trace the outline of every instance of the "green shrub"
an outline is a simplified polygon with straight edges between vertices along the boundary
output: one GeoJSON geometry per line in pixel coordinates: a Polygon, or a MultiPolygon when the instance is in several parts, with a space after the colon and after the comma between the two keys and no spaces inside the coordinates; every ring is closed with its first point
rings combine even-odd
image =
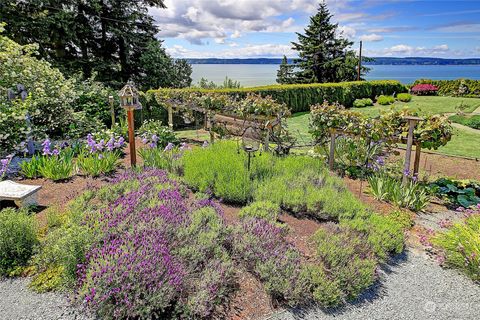
{"type": "Polygon", "coordinates": [[[401,93],[397,94],[397,97],[396,97],[398,101],[405,102],[410,102],[412,99],[412,95],[408,93],[401,93]]]}
{"type": "Polygon", "coordinates": [[[53,156],[51,157],[44,157],[42,164],[39,168],[39,173],[42,177],[56,181],[65,180],[71,178],[74,174],[74,166],[73,157],[67,156],[53,156]]]}
{"type": "Polygon", "coordinates": [[[353,104],[353,107],[358,108],[362,108],[370,106],[373,106],[373,100],[369,98],[366,98],[362,99],[356,99],[353,104]]]}
{"type": "Polygon", "coordinates": [[[270,201],[258,201],[252,203],[245,207],[240,210],[239,216],[240,218],[251,217],[259,218],[264,219],[271,223],[277,223],[278,217],[280,210],[279,206],[270,201]]]}
{"type": "Polygon", "coordinates": [[[389,96],[382,95],[377,98],[377,103],[381,105],[390,105],[394,103],[395,101],[394,97],[390,96],[389,96]]]}
{"type": "Polygon", "coordinates": [[[452,115],[454,116],[449,117],[449,120],[453,122],[461,124],[475,129],[480,130],[480,115],[466,116],[456,115],[452,115]]]}
{"type": "Polygon", "coordinates": [[[372,192],[375,198],[381,201],[388,201],[399,207],[408,208],[415,211],[419,211],[425,208],[428,204],[430,200],[426,187],[410,179],[407,184],[403,185],[401,180],[391,176],[387,172],[381,171],[367,178],[372,192]]]}
{"type": "Polygon", "coordinates": [[[343,294],[340,285],[339,280],[330,278],[325,270],[325,267],[321,264],[311,265],[309,264],[304,267],[302,271],[301,277],[307,292],[311,295],[314,301],[323,307],[333,307],[341,303],[343,298],[343,294]]]}
{"type": "Polygon", "coordinates": [[[56,289],[63,287],[73,287],[76,281],[78,265],[85,261],[85,255],[86,251],[90,246],[93,240],[93,231],[89,227],[76,224],[72,221],[68,221],[65,225],[49,230],[44,240],[42,240],[40,253],[35,256],[33,260],[39,272],[34,278],[32,285],[33,288],[41,292],[56,289]]]}
{"type": "Polygon", "coordinates": [[[363,217],[357,217],[353,219],[345,219],[341,221],[341,225],[347,226],[352,229],[365,234],[368,242],[373,250],[379,258],[385,261],[389,253],[401,253],[404,248],[404,230],[402,225],[392,218],[388,216],[384,216],[376,214],[371,214],[363,217]]]}
{"type": "Polygon", "coordinates": [[[313,238],[316,248],[316,258],[323,263],[327,271],[328,269],[330,279],[334,279],[339,282],[339,287],[342,291],[342,296],[347,299],[354,299],[365,289],[372,285],[375,279],[375,274],[377,263],[367,240],[362,234],[344,226],[339,226],[331,224],[321,228],[314,234],[313,238]]]}
{"type": "Polygon", "coordinates": [[[97,177],[101,175],[105,175],[110,174],[118,168],[120,156],[119,152],[104,152],[100,154],[89,154],[83,153],[79,155],[77,159],[77,163],[78,167],[83,174],[89,176],[93,177],[97,177]]]}
{"type": "MultiPolygon", "coordinates": [[[[224,93],[241,98],[245,98],[248,93],[252,93],[259,94],[263,96],[270,96],[279,103],[284,103],[290,108],[293,113],[309,111],[311,105],[325,102],[337,102],[347,107],[352,107],[355,99],[368,97],[373,98],[379,95],[389,95],[400,92],[406,92],[406,87],[397,81],[388,80],[370,81],[354,82],[332,83],[310,84],[276,85],[248,88],[207,90],[190,88],[184,90],[190,92],[199,92],[203,93],[214,92],[224,93]]],[[[170,89],[160,89],[147,91],[146,99],[150,100],[157,96],[162,96],[164,90],[170,89]]]]}
{"type": "Polygon", "coordinates": [[[401,227],[403,230],[407,230],[411,229],[414,225],[415,223],[414,218],[413,218],[411,213],[406,211],[396,210],[388,214],[388,217],[392,219],[398,223],[401,227]]]}
{"type": "Polygon", "coordinates": [[[445,258],[445,263],[449,266],[457,268],[465,272],[471,278],[476,281],[480,281],[480,215],[474,214],[466,219],[464,222],[458,222],[453,224],[453,226],[446,231],[440,233],[433,237],[432,243],[443,251],[445,258]]]}
{"type": "Polygon", "coordinates": [[[184,181],[191,187],[202,192],[211,191],[217,196],[227,201],[237,203],[245,203],[252,199],[254,185],[251,181],[260,177],[270,170],[269,166],[273,160],[271,154],[264,154],[253,159],[249,172],[246,164],[247,158],[246,154],[242,151],[237,150],[236,144],[232,142],[217,142],[211,146],[204,148],[195,148],[185,153],[183,157],[184,171],[184,181]]]}
{"type": "MultiPolygon", "coordinates": [[[[12,104],[7,101],[6,94],[0,94],[0,114],[3,121],[3,105],[9,105],[13,108],[12,112],[17,112],[19,116],[27,110],[31,118],[33,126],[33,135],[37,138],[42,138],[46,135],[53,137],[60,136],[72,121],[73,110],[71,105],[76,95],[74,88],[74,81],[65,78],[59,70],[53,67],[47,62],[36,57],[38,47],[34,45],[21,45],[2,35],[3,27],[0,27],[0,80],[0,92],[4,92],[8,89],[14,88],[18,84],[23,84],[29,95],[24,102],[17,101],[12,104]]],[[[0,150],[11,150],[20,134],[24,134],[22,126],[22,121],[17,118],[18,125],[11,127],[4,127],[0,123],[0,129],[6,129],[6,131],[0,131],[0,150]]]]}
{"type": "Polygon", "coordinates": [[[16,268],[26,266],[38,242],[37,235],[37,229],[35,217],[24,210],[5,209],[0,212],[0,275],[7,275],[16,268]]]}

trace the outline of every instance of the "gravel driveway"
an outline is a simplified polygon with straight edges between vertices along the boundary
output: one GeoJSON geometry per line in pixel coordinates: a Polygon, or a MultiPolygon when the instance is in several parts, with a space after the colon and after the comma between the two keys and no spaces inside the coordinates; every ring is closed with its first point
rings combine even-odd
{"type": "MultiPolygon", "coordinates": [[[[422,319],[420,320],[480,319],[480,286],[474,283],[469,279],[453,270],[445,270],[429,259],[422,253],[407,251],[381,272],[381,280],[380,284],[364,293],[358,301],[339,310],[331,311],[327,313],[319,309],[301,310],[289,310],[275,314],[267,319],[274,320],[315,319],[355,320],[359,319],[366,320],[370,319],[379,320],[422,319]]],[[[0,280],[0,320],[56,320],[91,319],[78,310],[70,306],[66,297],[55,293],[37,294],[30,291],[27,287],[29,279],[0,280]]]]}
{"type": "Polygon", "coordinates": [[[84,320],[91,319],[80,311],[70,306],[66,297],[60,294],[51,293],[39,294],[33,293],[28,287],[29,279],[25,278],[20,278],[16,279],[9,279],[0,281],[0,320],[84,320]]]}
{"type": "Polygon", "coordinates": [[[310,319],[360,320],[388,320],[411,320],[415,319],[424,320],[461,320],[480,320],[480,286],[456,271],[443,269],[434,262],[429,260],[421,253],[409,251],[397,258],[393,265],[382,271],[381,276],[382,280],[380,285],[365,292],[357,302],[335,311],[325,312],[319,309],[312,309],[308,311],[296,310],[289,310],[273,315],[268,319],[273,320],[310,319]]]}

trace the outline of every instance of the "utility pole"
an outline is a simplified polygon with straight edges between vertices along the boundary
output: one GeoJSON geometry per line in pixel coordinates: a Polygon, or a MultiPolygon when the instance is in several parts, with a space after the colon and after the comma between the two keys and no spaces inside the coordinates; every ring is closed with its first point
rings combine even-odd
{"type": "Polygon", "coordinates": [[[359,58],[358,73],[357,77],[357,81],[360,81],[361,79],[361,75],[362,59],[362,41],[360,41],[359,58]]]}

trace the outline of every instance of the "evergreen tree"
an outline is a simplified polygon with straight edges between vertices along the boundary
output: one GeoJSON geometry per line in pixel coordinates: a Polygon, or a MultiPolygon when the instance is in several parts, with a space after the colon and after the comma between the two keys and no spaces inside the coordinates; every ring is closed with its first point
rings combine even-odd
{"type": "Polygon", "coordinates": [[[155,84],[179,86],[189,82],[184,79],[190,77],[189,68],[178,68],[175,61],[168,56],[155,36],[159,31],[148,11],[148,7],[165,8],[164,0],[47,0],[9,0],[0,2],[0,21],[6,22],[6,34],[21,44],[38,43],[40,56],[50,62],[68,76],[81,72],[86,79],[95,73],[99,75],[96,79],[112,86],[119,87],[133,77],[142,88],[155,84]],[[144,73],[152,69],[145,65],[146,60],[156,66],[164,66],[163,70],[152,75],[144,73]],[[165,78],[171,81],[181,78],[181,83],[165,82],[165,78]],[[187,72],[181,75],[173,75],[172,72],[187,72]]]}
{"type": "Polygon", "coordinates": [[[299,52],[299,59],[295,59],[295,66],[298,70],[295,74],[295,82],[306,83],[352,81],[356,79],[357,75],[357,71],[358,59],[354,51],[350,49],[353,43],[340,34],[338,28],[338,24],[331,22],[332,16],[325,2],[319,4],[318,12],[310,18],[310,23],[305,30],[305,34],[297,33],[298,38],[298,42],[292,42],[293,49],[299,52]]]}
{"type": "Polygon", "coordinates": [[[295,82],[294,75],[294,66],[289,64],[286,56],[284,56],[281,64],[278,71],[277,72],[277,80],[276,78],[277,83],[282,84],[288,84],[293,83],[295,82]]]}

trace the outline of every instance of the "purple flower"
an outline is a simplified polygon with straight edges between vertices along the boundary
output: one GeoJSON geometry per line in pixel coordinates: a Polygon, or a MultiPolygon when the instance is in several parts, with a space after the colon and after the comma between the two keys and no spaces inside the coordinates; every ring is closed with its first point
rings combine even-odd
{"type": "Polygon", "coordinates": [[[52,155],[57,156],[60,154],[60,150],[57,148],[55,148],[52,153],[52,155]]]}
{"type": "Polygon", "coordinates": [[[100,160],[104,158],[104,155],[103,154],[99,154],[98,157],[99,161],[100,160]]]}
{"type": "Polygon", "coordinates": [[[151,148],[152,148],[152,149],[157,147],[157,144],[154,142],[152,142],[147,145],[151,148]]]}
{"type": "Polygon", "coordinates": [[[51,143],[49,139],[48,138],[44,140],[42,144],[43,148],[43,155],[49,155],[53,154],[51,152],[51,143]]]}
{"type": "Polygon", "coordinates": [[[384,166],[385,162],[383,157],[379,156],[380,157],[377,157],[376,161],[377,165],[382,166],[384,166]]]}
{"type": "Polygon", "coordinates": [[[148,141],[147,138],[143,138],[142,141],[143,144],[147,144],[148,141]]]}
{"type": "Polygon", "coordinates": [[[180,144],[179,150],[181,151],[188,150],[190,149],[187,143],[184,142],[180,144]]]}
{"type": "Polygon", "coordinates": [[[164,152],[170,151],[174,148],[174,144],[172,143],[168,143],[164,150],[164,152]]]}
{"type": "Polygon", "coordinates": [[[207,148],[209,145],[208,141],[205,140],[202,146],[202,148],[207,148]]]}
{"type": "Polygon", "coordinates": [[[153,134],[151,138],[152,141],[156,143],[157,143],[159,139],[157,135],[155,134],[153,134]]]}
{"type": "Polygon", "coordinates": [[[409,169],[405,169],[403,172],[403,175],[406,176],[410,176],[410,170],[409,169]]]}
{"type": "Polygon", "coordinates": [[[108,151],[113,151],[115,147],[115,137],[114,139],[113,135],[107,143],[107,147],[108,151]]]}

